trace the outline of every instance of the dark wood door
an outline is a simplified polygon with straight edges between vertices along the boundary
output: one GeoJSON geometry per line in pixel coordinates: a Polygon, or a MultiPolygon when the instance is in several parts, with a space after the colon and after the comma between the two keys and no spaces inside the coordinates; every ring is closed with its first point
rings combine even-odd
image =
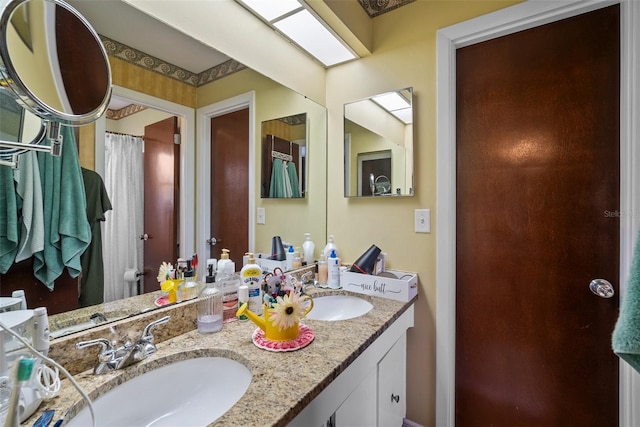
{"type": "Polygon", "coordinates": [[[179,145],[174,143],[174,135],[179,133],[177,117],[170,117],[159,122],[145,126],[144,179],[144,232],[149,236],[144,245],[144,293],[159,290],[159,284],[156,279],[159,266],[163,261],[170,262],[175,265],[179,253],[178,242],[179,175],[179,145]]]}
{"type": "Polygon", "coordinates": [[[618,298],[602,299],[591,293],[588,286],[593,278],[606,278],[617,286],[619,263],[619,221],[606,212],[619,210],[619,6],[610,7],[464,48],[457,51],[457,224],[455,412],[457,426],[618,426],[618,360],[611,350],[611,337],[618,311],[618,298]]]}
{"type": "Polygon", "coordinates": [[[211,118],[211,235],[221,242],[211,248],[210,257],[219,259],[222,247],[230,250],[230,258],[235,262],[236,270],[240,270],[242,266],[242,257],[248,249],[249,205],[249,109],[243,109],[238,111],[211,118]]]}

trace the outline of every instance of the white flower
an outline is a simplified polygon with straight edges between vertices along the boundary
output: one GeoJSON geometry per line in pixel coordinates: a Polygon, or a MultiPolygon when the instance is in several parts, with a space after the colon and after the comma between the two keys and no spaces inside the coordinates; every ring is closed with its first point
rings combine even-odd
{"type": "Polygon", "coordinates": [[[162,283],[163,282],[168,279],[172,279],[172,275],[173,267],[171,263],[163,262],[160,266],[157,278],[158,282],[162,283]]]}
{"type": "Polygon", "coordinates": [[[291,292],[290,294],[283,297],[277,297],[276,302],[269,310],[270,320],[274,326],[278,326],[280,330],[286,329],[292,327],[298,323],[303,316],[306,307],[298,292],[291,292]]]}

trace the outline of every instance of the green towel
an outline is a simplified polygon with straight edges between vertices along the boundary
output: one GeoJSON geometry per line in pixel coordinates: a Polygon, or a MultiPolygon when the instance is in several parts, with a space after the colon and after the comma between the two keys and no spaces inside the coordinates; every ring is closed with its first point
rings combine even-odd
{"type": "Polygon", "coordinates": [[[7,166],[0,166],[0,273],[6,273],[14,262],[18,248],[19,236],[18,211],[13,174],[13,170],[7,166]]]}
{"type": "Polygon", "coordinates": [[[622,301],[619,315],[614,330],[612,338],[612,346],[614,353],[633,367],[636,371],[640,372],[640,234],[639,234],[633,256],[630,274],[624,299],[622,301]]]}
{"type": "Polygon", "coordinates": [[[34,253],[42,251],[44,247],[44,224],[42,200],[42,192],[38,162],[37,152],[33,151],[29,151],[20,155],[18,169],[14,170],[14,179],[16,183],[16,190],[19,197],[17,202],[21,202],[20,240],[15,262],[19,262],[32,257],[34,253]]]}
{"type": "Polygon", "coordinates": [[[284,176],[283,172],[284,168],[283,161],[277,158],[273,160],[271,177],[270,186],[269,197],[273,198],[277,198],[286,197],[284,176]]]}
{"type": "Polygon", "coordinates": [[[43,195],[44,223],[44,250],[34,254],[34,274],[36,278],[46,285],[49,289],[53,290],[54,282],[62,273],[66,266],[71,277],[77,277],[81,271],[81,256],[91,241],[91,231],[86,215],[86,204],[85,191],[76,146],[75,138],[71,128],[62,126],[63,143],[61,156],[55,157],[45,153],[39,153],[39,164],[43,195]]]}
{"type": "Polygon", "coordinates": [[[301,196],[299,188],[299,183],[297,175],[296,166],[293,162],[287,162],[287,172],[290,183],[291,189],[291,197],[296,198],[302,197],[301,196]]]}

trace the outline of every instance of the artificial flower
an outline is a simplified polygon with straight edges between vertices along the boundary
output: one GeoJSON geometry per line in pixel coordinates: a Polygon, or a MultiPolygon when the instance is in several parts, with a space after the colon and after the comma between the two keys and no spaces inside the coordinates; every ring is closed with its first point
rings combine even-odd
{"type": "Polygon", "coordinates": [[[173,266],[171,263],[163,262],[160,266],[157,278],[158,282],[162,283],[163,282],[168,279],[172,279],[173,270],[173,266]]]}
{"type": "Polygon", "coordinates": [[[269,310],[270,319],[273,325],[278,327],[280,331],[292,327],[298,323],[303,316],[306,307],[299,293],[295,292],[291,292],[289,295],[279,296],[277,297],[276,302],[269,310]]]}

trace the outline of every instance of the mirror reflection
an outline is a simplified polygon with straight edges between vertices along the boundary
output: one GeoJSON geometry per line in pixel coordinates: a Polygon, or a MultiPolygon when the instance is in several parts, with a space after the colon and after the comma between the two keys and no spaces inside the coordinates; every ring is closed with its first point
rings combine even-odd
{"type": "Polygon", "coordinates": [[[261,127],[262,152],[261,185],[261,198],[300,198],[305,197],[306,183],[307,145],[307,113],[302,113],[262,122],[261,127]]]}
{"type": "Polygon", "coordinates": [[[409,196],[414,194],[413,179],[413,88],[405,88],[374,96],[344,105],[344,174],[345,178],[344,189],[345,197],[409,196]]]}

